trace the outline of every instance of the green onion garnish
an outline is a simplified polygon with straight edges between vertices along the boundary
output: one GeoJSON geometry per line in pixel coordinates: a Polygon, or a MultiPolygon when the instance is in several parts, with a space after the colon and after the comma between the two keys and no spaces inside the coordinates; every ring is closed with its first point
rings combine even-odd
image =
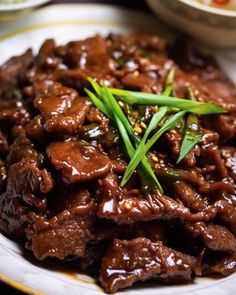
{"type": "Polygon", "coordinates": [[[169,95],[174,94],[174,79],[175,73],[175,69],[174,67],[169,71],[166,81],[166,85],[165,89],[162,93],[163,96],[171,96],[169,95]]]}
{"type": "Polygon", "coordinates": [[[174,116],[167,120],[161,128],[149,139],[145,145],[139,145],[135,152],[135,153],[130,162],[128,166],[122,179],[121,186],[123,186],[126,184],[130,177],[133,173],[137,166],[148,151],[164,133],[171,129],[173,129],[184,115],[185,115],[186,111],[181,111],[177,113],[174,116]]]}
{"type": "MultiPolygon", "coordinates": [[[[177,163],[181,162],[183,159],[195,146],[197,144],[202,141],[202,133],[199,127],[198,117],[194,114],[189,114],[187,117],[186,121],[185,132],[183,140],[181,146],[180,153],[178,158],[177,163]]],[[[190,98],[193,101],[195,101],[195,97],[193,92],[191,88],[188,89],[190,98]]]]}
{"type": "Polygon", "coordinates": [[[157,188],[162,192],[162,188],[146,156],[146,154],[149,150],[158,140],[164,133],[176,127],[185,114],[189,113],[186,121],[185,134],[181,147],[180,154],[177,162],[179,163],[201,139],[201,134],[198,127],[198,118],[195,114],[205,115],[223,113],[227,112],[223,108],[218,105],[194,101],[192,91],[190,94],[191,100],[173,97],[168,95],[175,95],[173,84],[175,69],[171,69],[168,75],[165,89],[161,95],[131,91],[101,86],[92,78],[87,78],[92,86],[96,94],[87,89],[85,91],[95,106],[111,120],[118,130],[125,146],[127,154],[131,159],[125,172],[120,185],[124,186],[128,181],[137,167],[142,182],[153,186],[157,188]],[[160,107],[159,111],[153,115],[146,131],[142,138],[135,136],[133,129],[129,120],[124,113],[116,99],[123,101],[129,105],[154,105],[160,107]],[[158,129],[150,139],[150,135],[155,129],[158,129]]]}
{"type": "Polygon", "coordinates": [[[195,146],[197,144],[202,140],[202,134],[200,130],[199,129],[198,119],[195,115],[191,114],[189,114],[186,121],[185,133],[184,138],[182,142],[179,156],[177,162],[178,163],[183,160],[183,159],[195,146]]]}
{"type": "MultiPolygon", "coordinates": [[[[134,134],[131,125],[117,102],[106,86],[101,87],[93,80],[93,87],[95,84],[96,92],[100,94],[103,101],[98,98],[97,96],[87,89],[84,89],[88,95],[97,108],[111,119],[116,126],[120,133],[121,138],[122,138],[125,145],[126,152],[131,159],[135,152],[135,150],[130,140],[130,136],[135,144],[138,144],[139,140],[134,134]]],[[[162,193],[162,189],[145,155],[140,164],[139,174],[144,183],[149,184],[158,188],[162,193]]]]}
{"type": "Polygon", "coordinates": [[[166,107],[162,107],[158,112],[154,114],[146,131],[135,152],[126,170],[121,182],[121,186],[124,186],[127,182],[133,173],[133,172],[139,163],[140,161],[138,156],[142,155],[140,156],[142,157],[146,154],[145,152],[143,153],[147,139],[151,132],[156,128],[158,123],[163,119],[166,114],[168,109],[166,107]],[[138,163],[134,165],[133,162],[139,160],[139,162],[138,163]]]}
{"type": "Polygon", "coordinates": [[[119,99],[131,105],[151,105],[164,106],[173,107],[190,112],[202,115],[214,114],[223,113],[227,112],[221,107],[217,105],[209,103],[205,103],[179,98],[162,95],[132,91],[125,90],[113,88],[109,88],[112,94],[119,97],[119,99]]]}

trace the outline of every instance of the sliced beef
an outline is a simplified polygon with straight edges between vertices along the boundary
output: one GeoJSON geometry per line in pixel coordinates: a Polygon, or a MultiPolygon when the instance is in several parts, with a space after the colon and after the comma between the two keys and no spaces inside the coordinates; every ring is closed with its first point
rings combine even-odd
{"type": "Polygon", "coordinates": [[[213,219],[216,214],[216,208],[209,206],[203,211],[196,213],[191,213],[191,211],[181,203],[174,200],[166,196],[162,196],[157,194],[152,194],[144,195],[141,191],[135,190],[126,191],[128,189],[121,189],[115,175],[111,174],[103,179],[100,194],[100,202],[97,213],[99,217],[104,218],[111,219],[120,224],[128,224],[140,221],[147,221],[157,219],[168,219],[177,217],[184,220],[193,221],[207,221],[213,219]]]}
{"type": "Polygon", "coordinates": [[[33,61],[33,54],[31,49],[28,49],[25,53],[19,56],[14,57],[10,58],[7,62],[0,67],[0,94],[9,89],[18,86],[18,83],[25,79],[25,75],[27,70],[32,63],[33,61]]]}
{"type": "Polygon", "coordinates": [[[236,115],[234,114],[230,115],[222,115],[214,116],[214,118],[212,121],[212,115],[210,118],[206,118],[204,121],[206,127],[215,131],[219,134],[222,142],[226,142],[230,140],[234,140],[236,135],[236,115]]]}
{"type": "Polygon", "coordinates": [[[47,154],[53,166],[61,173],[63,181],[67,183],[71,183],[88,181],[104,176],[111,170],[112,164],[111,160],[105,154],[100,151],[94,146],[90,145],[85,142],[75,141],[69,141],[67,142],[55,142],[48,146],[47,150],[47,154]]]}
{"type": "Polygon", "coordinates": [[[188,231],[192,234],[194,238],[199,237],[203,240],[204,244],[210,249],[216,251],[231,252],[235,252],[236,250],[236,239],[230,231],[226,228],[225,227],[213,224],[205,224],[202,222],[196,222],[198,223],[190,224],[186,224],[186,227],[188,231]]]}
{"type": "Polygon", "coordinates": [[[41,141],[44,136],[45,136],[46,132],[44,126],[44,120],[42,116],[41,115],[37,115],[27,124],[25,130],[28,137],[32,138],[37,141],[41,141]]]}
{"type": "Polygon", "coordinates": [[[46,207],[46,194],[52,190],[53,185],[53,181],[49,173],[45,169],[41,170],[37,168],[35,162],[29,159],[23,159],[23,160],[10,166],[7,179],[6,190],[0,197],[0,227],[3,232],[9,235],[20,235],[23,233],[24,225],[27,221],[27,215],[31,210],[36,211],[43,211],[46,207]]]}
{"type": "Polygon", "coordinates": [[[64,134],[71,134],[77,131],[79,127],[83,124],[86,115],[89,109],[90,105],[89,101],[85,98],[77,95],[76,91],[70,88],[62,86],[60,83],[54,83],[51,85],[49,85],[48,89],[44,90],[43,94],[39,95],[34,101],[34,104],[37,109],[39,109],[45,122],[44,122],[43,126],[47,132],[56,132],[64,134]]]}
{"type": "Polygon", "coordinates": [[[231,230],[234,234],[236,237],[236,199],[235,195],[227,194],[228,193],[223,193],[218,196],[219,198],[219,200],[214,203],[215,208],[217,209],[217,213],[220,218],[231,230]]]}
{"type": "Polygon", "coordinates": [[[182,201],[184,205],[194,212],[199,212],[206,209],[209,204],[207,200],[208,199],[205,199],[194,190],[191,186],[187,184],[182,181],[178,181],[173,184],[171,191],[173,195],[174,196],[182,201]]]}
{"type": "Polygon", "coordinates": [[[232,181],[225,179],[226,180],[211,182],[207,182],[200,186],[198,190],[202,195],[210,197],[214,197],[215,194],[225,192],[230,193],[234,193],[235,191],[234,185],[232,182],[232,181]]]}
{"type": "Polygon", "coordinates": [[[164,246],[161,241],[153,242],[145,238],[139,238],[130,241],[124,240],[114,240],[102,261],[100,273],[100,280],[107,293],[113,293],[122,288],[125,288],[131,286],[138,281],[145,281],[152,278],[158,279],[163,282],[174,283],[182,283],[187,281],[191,281],[191,276],[195,266],[196,259],[188,255],[173,250],[164,246]]]}
{"type": "Polygon", "coordinates": [[[0,100],[0,122],[3,123],[8,123],[10,126],[15,125],[23,125],[29,122],[31,117],[28,107],[26,103],[22,101],[14,99],[13,100],[1,99],[0,100]]]}
{"type": "Polygon", "coordinates": [[[228,276],[233,273],[236,269],[236,254],[234,253],[235,254],[228,255],[222,258],[222,257],[218,259],[213,263],[209,266],[207,268],[207,273],[210,274],[219,274],[224,276],[228,276]]]}
{"type": "Polygon", "coordinates": [[[89,102],[86,98],[82,97],[78,97],[72,104],[70,108],[62,114],[56,116],[52,116],[51,118],[47,120],[44,126],[46,131],[49,132],[56,132],[62,134],[70,135],[75,133],[78,132],[79,127],[83,124],[87,113],[90,107],[90,103],[89,102]]]}
{"type": "Polygon", "coordinates": [[[209,166],[209,165],[213,166],[213,170],[208,174],[216,179],[215,180],[221,179],[226,177],[227,175],[227,170],[221,157],[220,151],[218,146],[216,145],[211,144],[203,147],[201,155],[201,160],[203,167],[205,166],[209,166]]]}
{"type": "Polygon", "coordinates": [[[27,158],[34,161],[35,161],[36,164],[39,160],[38,152],[36,150],[34,146],[30,140],[26,137],[24,133],[22,134],[20,134],[14,141],[10,147],[9,152],[6,159],[8,165],[21,161],[23,158],[27,158]]]}
{"type": "Polygon", "coordinates": [[[44,118],[48,119],[47,118],[61,114],[71,107],[72,103],[77,97],[78,96],[75,90],[65,87],[59,83],[54,83],[48,86],[41,95],[37,96],[35,100],[34,101],[34,106],[40,111],[44,118]]]}
{"type": "Polygon", "coordinates": [[[236,184],[236,148],[234,147],[230,147],[226,146],[228,147],[222,147],[221,150],[221,155],[223,159],[224,163],[225,166],[228,172],[228,175],[232,178],[236,184]]]}
{"type": "MultiPolygon", "coordinates": [[[[86,248],[89,241],[93,239],[94,215],[93,211],[94,209],[94,203],[87,190],[79,190],[68,197],[68,198],[61,207],[62,211],[60,211],[60,205],[56,210],[61,212],[51,218],[41,217],[36,217],[32,226],[31,226],[26,230],[29,241],[26,246],[31,249],[36,257],[40,260],[42,260],[48,257],[55,257],[59,259],[64,259],[70,255],[83,257],[86,253],[86,248]]],[[[63,195],[65,199],[67,196],[63,195]]]]}
{"type": "Polygon", "coordinates": [[[61,62],[59,58],[55,56],[56,46],[55,41],[52,39],[47,39],[42,45],[36,58],[36,62],[35,63],[38,68],[50,70],[57,68],[61,62]]]}
{"type": "Polygon", "coordinates": [[[155,91],[155,89],[159,90],[161,88],[160,83],[157,78],[158,78],[157,74],[156,74],[152,72],[148,75],[145,73],[143,74],[136,71],[135,72],[127,74],[125,77],[123,77],[121,81],[125,88],[127,89],[136,90],[144,92],[153,92],[153,88],[155,91]]]}
{"type": "Polygon", "coordinates": [[[72,68],[78,68],[86,70],[87,69],[93,73],[99,71],[105,72],[109,72],[113,69],[112,65],[112,61],[109,57],[107,53],[106,43],[104,39],[99,36],[95,36],[82,41],[73,41],[67,44],[65,49],[65,53],[64,60],[67,65],[72,68]]]}

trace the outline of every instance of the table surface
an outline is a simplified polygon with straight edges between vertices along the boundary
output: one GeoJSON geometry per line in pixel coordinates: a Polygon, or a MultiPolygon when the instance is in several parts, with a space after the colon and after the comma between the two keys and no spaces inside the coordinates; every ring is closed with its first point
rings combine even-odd
{"type": "MultiPolygon", "coordinates": [[[[134,7],[137,9],[144,9],[148,12],[148,8],[144,0],[98,0],[82,0],[84,1],[76,0],[67,1],[65,0],[52,0],[50,4],[70,3],[100,3],[115,4],[121,6],[130,7],[134,7]]],[[[10,287],[9,286],[2,283],[0,283],[0,294],[3,295],[23,295],[23,293],[10,287]]]]}

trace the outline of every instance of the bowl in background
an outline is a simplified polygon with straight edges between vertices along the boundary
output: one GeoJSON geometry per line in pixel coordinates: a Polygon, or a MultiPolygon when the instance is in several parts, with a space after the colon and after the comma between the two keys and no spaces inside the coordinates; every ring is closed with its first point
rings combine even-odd
{"type": "Polygon", "coordinates": [[[236,11],[216,8],[205,5],[192,0],[146,0],[147,3],[160,19],[169,25],[179,30],[192,36],[203,43],[216,48],[236,48],[236,11]]]}
{"type": "Polygon", "coordinates": [[[1,1],[0,6],[0,22],[2,22],[9,21],[13,19],[21,16],[32,10],[38,6],[50,1],[51,0],[25,0],[23,1],[22,1],[14,3],[3,4],[1,1]]]}

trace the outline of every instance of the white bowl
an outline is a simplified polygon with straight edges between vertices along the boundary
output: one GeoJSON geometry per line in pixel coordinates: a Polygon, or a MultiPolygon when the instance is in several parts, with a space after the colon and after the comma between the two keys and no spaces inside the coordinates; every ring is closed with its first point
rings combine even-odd
{"type": "Polygon", "coordinates": [[[13,19],[21,16],[25,14],[30,11],[36,7],[46,3],[47,2],[51,1],[49,0],[23,0],[25,1],[15,3],[7,4],[0,4],[0,22],[2,22],[9,21],[13,19]]]}
{"type": "Polygon", "coordinates": [[[186,0],[146,0],[151,8],[158,16],[162,20],[173,27],[182,31],[192,36],[203,43],[219,48],[231,48],[236,47],[236,11],[214,8],[194,1],[186,0]]]}

